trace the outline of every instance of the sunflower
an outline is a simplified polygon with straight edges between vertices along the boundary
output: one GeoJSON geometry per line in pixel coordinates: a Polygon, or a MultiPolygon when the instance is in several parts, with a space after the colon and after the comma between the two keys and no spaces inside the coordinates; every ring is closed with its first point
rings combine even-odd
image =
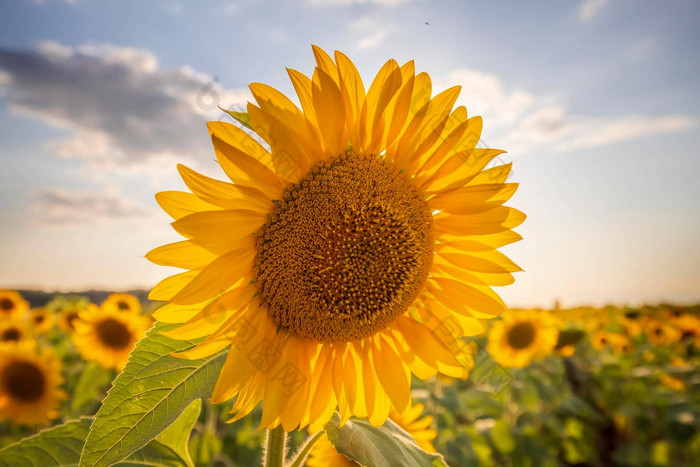
{"type": "Polygon", "coordinates": [[[212,401],[221,402],[235,397],[232,421],[245,416],[262,401],[262,428],[322,427],[338,407],[342,423],[354,414],[380,426],[394,405],[401,412],[409,406],[411,373],[422,379],[440,373],[461,378],[468,376],[471,353],[461,338],[483,332],[481,321],[499,315],[506,307],[491,287],[510,284],[518,267],[496,249],[522,238],[510,230],[524,221],[524,214],[504,205],[518,185],[508,182],[510,163],[483,170],[502,150],[476,148],[482,125],[481,117],[468,117],[464,106],[451,111],[461,88],[453,87],[431,98],[431,82],[427,73],[416,73],[412,60],[402,66],[389,59],[366,91],[355,65],[339,51],[334,60],[320,48],[313,47],[317,65],[311,78],[289,69],[302,109],[274,88],[256,82],[249,86],[258,105],[248,104],[246,124],[269,146],[269,150],[238,126],[220,122],[208,123],[217,159],[233,184],[206,177],[184,166],[177,166],[190,192],[167,191],[155,196],[162,208],[175,219],[172,227],[187,239],[160,247],[146,254],[153,263],[187,269],[158,283],[149,298],[169,302],[154,314],[159,321],[184,324],[166,335],[178,339],[207,338],[180,356],[196,360],[230,346],[227,360],[214,389],[212,401]]]}
{"type": "MultiPolygon", "coordinates": [[[[437,432],[431,428],[433,417],[429,415],[421,418],[424,408],[423,404],[418,403],[408,407],[404,413],[400,414],[395,410],[390,411],[389,418],[402,428],[406,432],[411,435],[418,445],[427,452],[436,452],[432,442],[437,437],[437,432]]],[[[327,438],[325,434],[315,442],[306,464],[309,467],[355,467],[359,465],[336,451],[327,438]]]]}
{"type": "Polygon", "coordinates": [[[549,313],[543,311],[525,310],[523,311],[511,311],[504,313],[502,320],[493,323],[489,332],[487,350],[496,362],[507,367],[522,368],[530,364],[533,359],[550,354],[553,350],[557,343],[558,331],[555,322],[549,313]]]}
{"type": "Polygon", "coordinates": [[[29,305],[18,292],[9,290],[0,290],[0,318],[20,318],[29,309],[29,305]]]}
{"type": "Polygon", "coordinates": [[[656,319],[652,319],[647,322],[645,327],[646,335],[650,342],[657,345],[668,345],[679,341],[683,334],[677,329],[671,325],[656,319]]]}
{"type": "Polygon", "coordinates": [[[81,313],[79,319],[74,321],[75,331],[72,336],[76,348],[84,359],[95,361],[105,368],[123,369],[130,353],[136,344],[145,334],[151,323],[150,319],[137,315],[126,314],[114,309],[101,309],[97,307],[93,307],[88,311],[81,313]]]}
{"type": "Polygon", "coordinates": [[[0,343],[16,343],[28,340],[32,338],[32,332],[24,322],[17,319],[0,319],[0,343]]]}
{"type": "Polygon", "coordinates": [[[126,293],[114,293],[109,295],[101,305],[102,309],[114,309],[121,312],[125,312],[137,314],[141,314],[142,307],[140,302],[136,296],[126,293]]]}
{"type": "Polygon", "coordinates": [[[46,308],[34,308],[26,316],[27,321],[32,330],[36,333],[45,333],[52,329],[55,321],[54,315],[46,308]]]}
{"type": "Polygon", "coordinates": [[[0,419],[7,419],[16,424],[34,425],[39,424],[45,424],[58,417],[57,409],[61,401],[66,399],[66,393],[59,388],[63,383],[61,362],[53,354],[49,349],[45,349],[42,354],[37,354],[35,342],[26,341],[15,345],[0,344],[0,419]]]}
{"type": "Polygon", "coordinates": [[[69,333],[73,333],[75,329],[75,323],[78,319],[81,312],[86,311],[94,311],[100,309],[95,305],[90,303],[84,304],[80,302],[69,302],[55,308],[58,313],[58,327],[64,332],[69,333]]]}

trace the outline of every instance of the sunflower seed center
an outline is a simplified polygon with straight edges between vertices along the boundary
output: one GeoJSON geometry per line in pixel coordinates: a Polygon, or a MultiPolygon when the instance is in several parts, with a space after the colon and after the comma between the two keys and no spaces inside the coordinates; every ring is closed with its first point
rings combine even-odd
{"type": "Polygon", "coordinates": [[[21,337],[21,332],[16,328],[9,328],[5,330],[4,330],[0,339],[0,341],[4,342],[19,341],[21,337]]]}
{"type": "Polygon", "coordinates": [[[516,349],[525,349],[533,343],[535,336],[535,329],[532,323],[526,322],[519,323],[512,327],[508,333],[507,338],[509,346],[516,349]]]}
{"type": "Polygon", "coordinates": [[[120,350],[125,348],[131,343],[131,333],[125,324],[113,318],[108,318],[96,325],[96,329],[99,337],[102,343],[111,348],[120,350]]]}
{"type": "Polygon", "coordinates": [[[310,169],[301,181],[288,187],[259,233],[256,263],[256,280],[260,296],[278,327],[313,340],[328,342],[353,340],[369,336],[384,328],[405,311],[419,293],[431,266],[433,251],[431,212],[423,197],[408,178],[376,156],[349,153],[318,163],[310,169]]]}
{"type": "Polygon", "coordinates": [[[14,307],[14,302],[8,298],[4,298],[0,300],[0,310],[5,311],[9,311],[13,309],[14,307]]]}
{"type": "Polygon", "coordinates": [[[12,398],[25,402],[33,402],[38,400],[44,395],[46,381],[44,376],[40,369],[33,363],[20,361],[16,361],[7,365],[2,372],[2,384],[4,391],[12,398]]]}

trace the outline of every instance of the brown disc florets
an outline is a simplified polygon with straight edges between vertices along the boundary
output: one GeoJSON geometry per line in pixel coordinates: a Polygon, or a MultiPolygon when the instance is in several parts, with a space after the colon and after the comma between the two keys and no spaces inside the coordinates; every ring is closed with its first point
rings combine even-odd
{"type": "Polygon", "coordinates": [[[16,361],[7,365],[2,372],[1,381],[4,392],[15,399],[24,402],[33,402],[41,398],[45,391],[46,381],[43,373],[35,364],[23,361],[16,361]]]}
{"type": "Polygon", "coordinates": [[[522,322],[513,326],[508,333],[507,338],[509,346],[519,350],[529,347],[534,341],[536,333],[534,325],[529,322],[522,322]]]}
{"type": "Polygon", "coordinates": [[[132,335],[129,329],[124,323],[112,318],[109,318],[97,324],[96,329],[101,342],[108,347],[119,350],[127,347],[131,343],[132,335]]]}
{"type": "Polygon", "coordinates": [[[348,153],[319,163],[310,169],[301,181],[286,188],[281,200],[277,202],[268,221],[259,232],[256,263],[256,282],[261,299],[278,327],[311,339],[328,342],[347,341],[370,336],[383,328],[405,311],[420,291],[432,264],[433,246],[430,209],[421,194],[407,177],[377,156],[348,153]]]}

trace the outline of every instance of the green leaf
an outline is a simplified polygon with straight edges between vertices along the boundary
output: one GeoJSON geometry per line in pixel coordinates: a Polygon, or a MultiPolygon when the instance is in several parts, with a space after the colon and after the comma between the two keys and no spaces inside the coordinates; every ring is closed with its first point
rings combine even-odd
{"type": "Polygon", "coordinates": [[[135,347],[124,370],[117,378],[96,415],[85,444],[80,462],[80,466],[106,466],[123,460],[155,438],[176,420],[187,406],[195,399],[209,397],[226,357],[225,350],[204,359],[193,361],[171,357],[170,352],[181,352],[195,345],[195,341],[175,340],[163,336],[160,332],[176,327],[159,323],[135,347]]]}
{"type": "Polygon", "coordinates": [[[142,465],[175,466],[183,466],[192,467],[193,463],[189,453],[188,446],[190,434],[201,412],[201,399],[197,399],[189,405],[178,419],[164,431],[144,447],[129,457],[122,465],[142,465]]]}
{"type": "Polygon", "coordinates": [[[408,467],[437,466],[447,466],[441,455],[427,452],[420,448],[407,432],[390,420],[380,427],[373,426],[365,420],[353,419],[349,420],[343,427],[339,427],[339,416],[335,414],[325,428],[328,439],[338,452],[363,466],[388,467],[400,465],[408,467]]]}
{"type": "Polygon", "coordinates": [[[80,454],[92,420],[86,417],[71,421],[42,431],[35,435],[23,439],[0,450],[0,467],[24,467],[77,466],[80,458],[80,454]]]}
{"type": "Polygon", "coordinates": [[[220,106],[219,108],[240,123],[245,127],[252,130],[253,129],[250,122],[250,118],[247,112],[239,112],[228,110],[220,106]]]}
{"type": "MultiPolygon", "coordinates": [[[[92,417],[84,417],[45,430],[33,436],[23,439],[12,445],[0,450],[0,467],[60,467],[77,466],[80,460],[80,455],[92,421],[92,417]]],[[[183,467],[193,466],[187,447],[189,436],[201,410],[201,399],[197,399],[187,407],[180,417],[168,428],[143,448],[132,455],[124,462],[116,465],[125,466],[145,465],[183,467]]]]}

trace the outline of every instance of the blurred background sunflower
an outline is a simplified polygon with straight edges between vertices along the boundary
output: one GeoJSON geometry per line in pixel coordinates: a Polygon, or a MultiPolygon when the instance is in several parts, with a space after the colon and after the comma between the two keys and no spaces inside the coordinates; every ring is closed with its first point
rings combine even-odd
{"type": "Polygon", "coordinates": [[[554,321],[550,314],[544,311],[527,310],[529,311],[508,311],[503,315],[501,320],[494,322],[489,331],[487,351],[493,356],[495,361],[506,367],[522,368],[530,364],[534,358],[546,356],[551,353],[557,343],[558,330],[554,321]]]}
{"type": "Polygon", "coordinates": [[[74,327],[72,338],[76,348],[84,359],[97,362],[103,367],[122,370],[133,347],[145,334],[151,324],[151,320],[147,317],[124,312],[113,308],[105,309],[98,307],[91,307],[86,311],[82,312],[77,320],[73,321],[74,327]]]}
{"type": "Polygon", "coordinates": [[[66,399],[67,395],[60,387],[63,382],[61,361],[55,357],[50,349],[45,349],[37,353],[35,342],[24,342],[16,344],[0,344],[0,419],[6,419],[16,424],[35,425],[42,425],[58,417],[58,409],[60,402],[66,399]]]}

